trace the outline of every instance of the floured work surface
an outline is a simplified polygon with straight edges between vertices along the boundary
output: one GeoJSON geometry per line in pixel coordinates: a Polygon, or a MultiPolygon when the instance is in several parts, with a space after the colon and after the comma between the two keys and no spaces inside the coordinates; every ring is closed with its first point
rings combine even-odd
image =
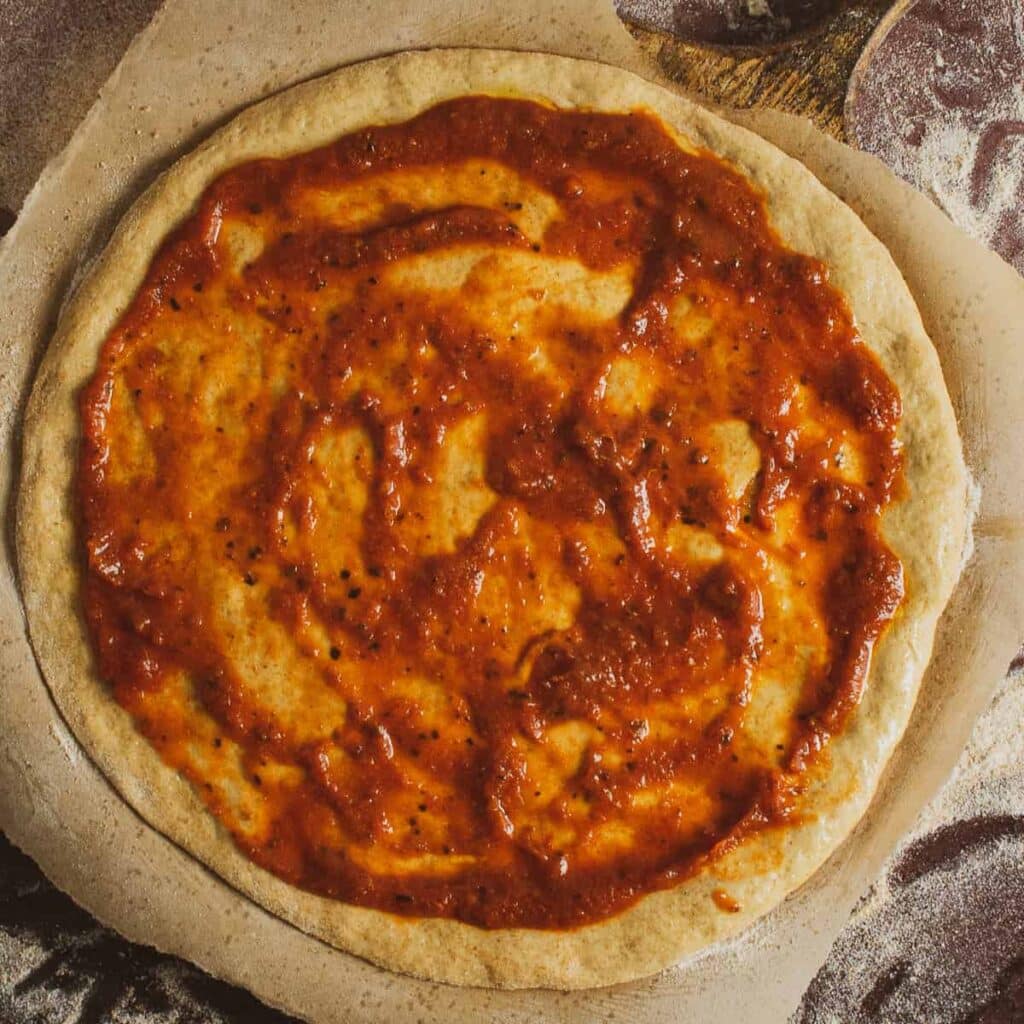
{"type": "Polygon", "coordinates": [[[796,1020],[803,1024],[840,1020],[923,1020],[943,1024],[979,1020],[1010,1024],[1020,1019],[1024,967],[1020,955],[1020,923],[1024,897],[1024,768],[1021,762],[1017,726],[1024,708],[1024,678],[1018,669],[1007,678],[978,722],[954,775],[920,818],[911,834],[890,859],[885,872],[860,902],[804,998],[796,1020]]]}
{"type": "Polygon", "coordinates": [[[1000,254],[1020,272],[1024,272],[1024,183],[1020,144],[1024,121],[1024,9],[1012,0],[987,0],[969,5],[944,0],[902,5],[881,23],[853,73],[846,103],[847,129],[859,147],[875,154],[947,212],[953,221],[1000,254]]]}
{"type": "MultiPolygon", "coordinates": [[[[646,1004],[652,1011],[656,1011],[657,1007],[657,1000],[648,1000],[646,1004]]],[[[791,907],[794,905],[792,903],[787,905],[787,907],[791,907]]],[[[708,964],[706,962],[703,967],[707,968],[708,964]]],[[[524,1005],[528,1005],[528,1004],[524,1002],[524,1005]]]]}

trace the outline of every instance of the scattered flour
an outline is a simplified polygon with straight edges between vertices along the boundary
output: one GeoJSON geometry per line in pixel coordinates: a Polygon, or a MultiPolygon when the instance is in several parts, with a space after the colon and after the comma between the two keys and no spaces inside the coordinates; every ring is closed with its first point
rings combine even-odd
{"type": "Polygon", "coordinates": [[[890,859],[882,877],[859,904],[794,1018],[794,1024],[1020,1024],[1024,1019],[1024,764],[1021,757],[1021,724],[1024,720],[1024,674],[1009,675],[979,721],[950,781],[925,810],[914,829],[890,859]]]}

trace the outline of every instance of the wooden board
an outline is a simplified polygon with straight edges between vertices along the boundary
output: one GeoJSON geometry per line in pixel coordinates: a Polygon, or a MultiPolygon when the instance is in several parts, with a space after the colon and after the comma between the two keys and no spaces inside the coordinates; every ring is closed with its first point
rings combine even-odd
{"type": "MultiPolygon", "coordinates": [[[[821,129],[844,141],[843,117],[844,100],[850,76],[869,38],[891,4],[889,0],[861,0],[839,5],[839,9],[814,26],[785,41],[759,46],[745,45],[730,47],[686,40],[651,25],[668,23],[665,10],[655,18],[657,7],[619,0],[620,12],[624,14],[632,34],[672,80],[686,90],[701,94],[716,103],[743,108],[766,106],[808,117],[821,129]],[[641,9],[651,12],[644,19],[636,20],[641,9]]],[[[673,8],[669,0],[661,0],[661,8],[673,8]]]]}

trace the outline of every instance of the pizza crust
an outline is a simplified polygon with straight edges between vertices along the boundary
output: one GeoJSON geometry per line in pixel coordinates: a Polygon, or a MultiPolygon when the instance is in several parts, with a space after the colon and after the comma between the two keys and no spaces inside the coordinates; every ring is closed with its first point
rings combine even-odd
{"type": "Polygon", "coordinates": [[[479,50],[410,52],[356,65],[301,85],[245,111],[157,181],[136,203],[67,307],[44,358],[26,413],[23,470],[17,525],[19,568],[33,646],[53,696],[76,736],[122,795],[146,820],[254,901],[334,946],[391,969],[448,983],[502,987],[584,988],[620,982],[650,974],[743,928],[807,879],[852,829],[866,809],[886,762],[906,726],[931,649],[935,625],[959,574],[967,530],[967,472],[938,359],[897,266],[854,213],[821,185],[807,169],[759,137],[619,68],[549,55],[479,50]],[[909,497],[888,509],[884,536],[904,563],[908,594],[901,612],[877,646],[864,699],[852,722],[828,747],[832,770],[812,797],[817,814],[790,828],[764,832],[671,890],[652,893],[618,916],[570,931],[485,930],[448,919],[411,919],[325,899],[297,889],[250,863],[184,780],[163,762],[110,695],[96,672],[79,603],[79,556],[72,485],[80,435],[76,395],[93,372],[100,345],[129,304],[166,232],[190,213],[198,196],[224,169],[250,159],[304,152],[367,124],[403,121],[440,101],[471,92],[546,99],[560,106],[613,111],[645,106],[686,138],[730,160],[765,192],[773,224],[787,245],[827,262],[833,284],[846,296],[862,336],[900,390],[905,413],[899,430],[909,497]],[[726,914],[710,897],[723,887],[742,909],[726,914]]]}

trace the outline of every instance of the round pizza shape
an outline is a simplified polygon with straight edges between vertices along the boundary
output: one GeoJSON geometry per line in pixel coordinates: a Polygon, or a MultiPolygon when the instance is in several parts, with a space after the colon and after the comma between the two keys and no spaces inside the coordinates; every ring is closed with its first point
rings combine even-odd
{"type": "Polygon", "coordinates": [[[805,169],[757,137],[619,68],[539,54],[444,49],[399,55],[344,69],[253,106],[172,168],[137,202],[64,312],[29,403],[18,525],[19,558],[32,639],[50,688],[77,737],[134,808],[251,899],[338,947],[393,969],[450,983],[584,988],[642,976],[739,929],[806,879],[859,820],[911,711],[938,617],[956,579],[965,538],[966,470],[938,361],[904,281],[882,245],[805,169]]]}

